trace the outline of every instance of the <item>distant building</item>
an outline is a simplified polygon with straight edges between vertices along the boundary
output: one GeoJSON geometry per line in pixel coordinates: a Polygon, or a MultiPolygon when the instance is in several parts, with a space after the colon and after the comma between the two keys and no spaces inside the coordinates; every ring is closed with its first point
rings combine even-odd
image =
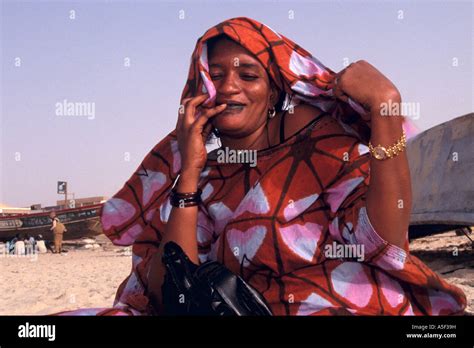
{"type": "Polygon", "coordinates": [[[59,200],[56,202],[57,206],[69,208],[70,206],[71,201],[74,201],[74,205],[76,209],[77,208],[92,205],[101,203],[105,202],[107,198],[104,196],[94,196],[96,197],[91,197],[79,198],[72,200],[73,199],[68,199],[67,205],[65,201],[66,200],[59,200]]]}
{"type": "Polygon", "coordinates": [[[26,214],[31,212],[31,208],[19,207],[10,207],[0,203],[0,216],[5,216],[17,214],[26,214]]]}

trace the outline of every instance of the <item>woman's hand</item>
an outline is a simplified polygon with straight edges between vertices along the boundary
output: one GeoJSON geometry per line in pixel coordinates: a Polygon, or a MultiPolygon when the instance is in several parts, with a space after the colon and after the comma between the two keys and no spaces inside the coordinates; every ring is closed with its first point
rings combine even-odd
{"type": "Polygon", "coordinates": [[[364,60],[360,60],[351,64],[337,74],[332,86],[335,97],[346,102],[348,97],[357,102],[366,109],[369,113],[374,110],[378,110],[383,102],[387,102],[390,100],[397,103],[401,99],[399,91],[392,82],[373,66],[364,60]]]}
{"type": "Polygon", "coordinates": [[[181,157],[181,172],[199,175],[204,168],[207,158],[207,152],[205,146],[206,140],[212,129],[210,118],[215,116],[226,108],[226,104],[222,104],[216,107],[210,107],[199,106],[208,98],[208,94],[204,94],[196,97],[183,99],[180,107],[176,129],[179,150],[181,157]]]}

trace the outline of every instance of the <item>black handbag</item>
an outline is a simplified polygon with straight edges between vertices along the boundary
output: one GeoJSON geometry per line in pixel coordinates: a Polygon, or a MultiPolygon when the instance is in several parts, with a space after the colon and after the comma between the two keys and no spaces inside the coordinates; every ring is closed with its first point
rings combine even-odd
{"type": "Polygon", "coordinates": [[[163,307],[165,315],[209,315],[226,316],[230,315],[243,316],[271,316],[272,313],[262,295],[238,276],[233,273],[218,261],[208,261],[199,266],[190,261],[179,245],[173,242],[168,242],[164,247],[164,252],[162,260],[166,268],[166,272],[162,288],[163,307]]]}

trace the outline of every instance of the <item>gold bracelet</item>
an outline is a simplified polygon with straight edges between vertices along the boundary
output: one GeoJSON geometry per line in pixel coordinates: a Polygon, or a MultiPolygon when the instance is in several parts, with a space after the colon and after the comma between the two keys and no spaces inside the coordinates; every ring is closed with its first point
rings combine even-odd
{"type": "Polygon", "coordinates": [[[406,146],[406,135],[404,130],[401,137],[395,144],[390,146],[386,148],[380,145],[380,144],[374,147],[369,140],[369,150],[371,154],[375,159],[379,160],[383,160],[389,158],[395,157],[396,156],[403,151],[406,146]]]}

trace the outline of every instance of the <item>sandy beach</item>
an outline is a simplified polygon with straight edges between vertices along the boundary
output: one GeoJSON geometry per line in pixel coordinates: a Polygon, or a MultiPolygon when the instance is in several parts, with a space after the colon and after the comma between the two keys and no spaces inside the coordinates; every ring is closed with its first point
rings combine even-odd
{"type": "Polygon", "coordinates": [[[128,276],[131,268],[131,256],[130,249],[114,246],[110,243],[102,242],[101,248],[88,249],[65,243],[64,247],[69,252],[61,254],[40,254],[36,259],[30,256],[26,257],[0,257],[0,267],[2,271],[2,280],[0,284],[0,290],[2,294],[0,298],[0,315],[44,315],[66,310],[71,310],[80,308],[111,307],[119,284],[128,276]]]}
{"type": "MultiPolygon", "coordinates": [[[[131,266],[130,249],[114,246],[103,236],[98,236],[95,241],[74,241],[64,244],[68,252],[64,254],[42,254],[37,257],[0,257],[0,267],[2,271],[2,278],[0,284],[0,315],[44,315],[66,310],[88,307],[111,307],[117,287],[129,274],[131,266]]],[[[468,298],[467,313],[474,315],[474,252],[469,240],[464,236],[457,236],[454,231],[415,240],[410,245],[412,253],[424,261],[435,271],[450,282],[462,288],[468,298]]]]}

